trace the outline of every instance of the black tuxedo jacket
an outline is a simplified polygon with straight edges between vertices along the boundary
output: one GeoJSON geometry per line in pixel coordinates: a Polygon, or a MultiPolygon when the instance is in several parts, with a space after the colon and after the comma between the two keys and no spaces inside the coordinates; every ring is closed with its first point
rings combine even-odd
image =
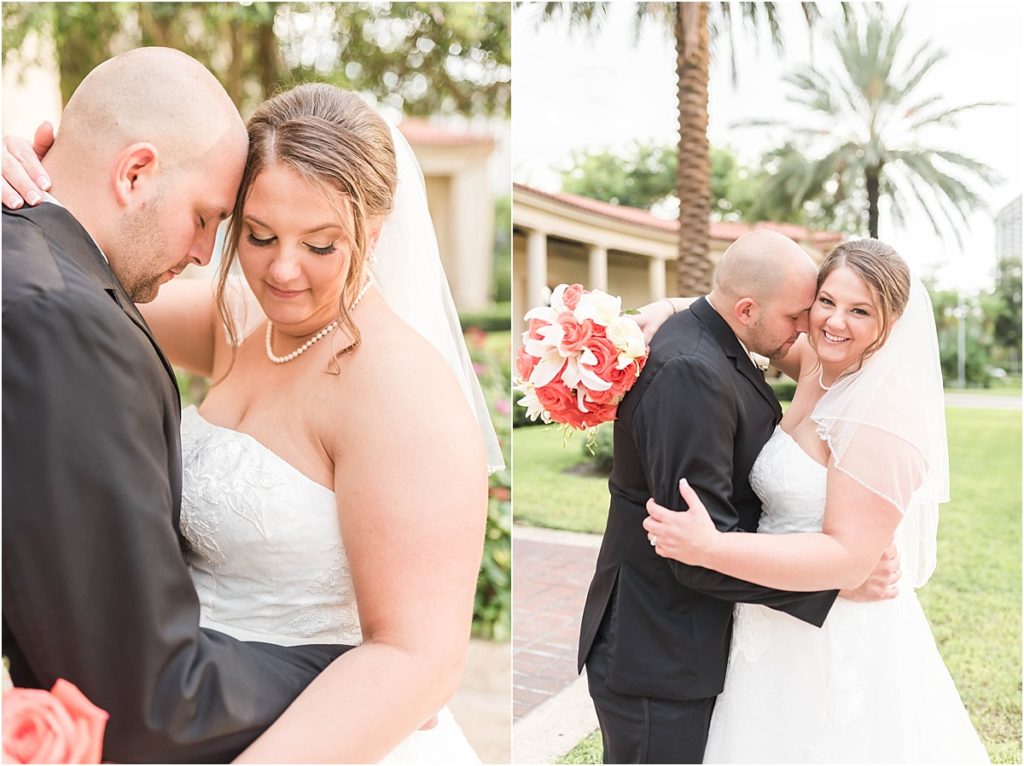
{"type": "Polygon", "coordinates": [[[685,477],[700,497],[720,530],[754,532],[762,508],[749,483],[750,468],[782,416],[779,403],[727,324],[702,297],[687,310],[670,318],[653,338],[648,362],[636,383],[620,404],[614,430],[613,468],[609,482],[611,501],[606,529],[583,614],[578,659],[582,669],[601,624],[608,653],[605,684],[613,691],[630,695],[679,700],[712,697],[722,692],[735,602],[760,603],[780,610],[820,627],[838,591],[808,594],[778,591],[656,556],[643,527],[648,497],[676,511],[685,508],[678,491],[678,479],[685,477]]]}
{"type": "Polygon", "coordinates": [[[320,671],[347,647],[336,646],[279,647],[238,641],[199,627],[199,604],[183,560],[177,528],[181,501],[180,402],[174,374],[145,323],[84,228],[62,207],[46,203],[37,208],[3,212],[2,313],[3,343],[3,653],[9,657],[15,685],[48,688],[59,678],[67,678],[109,714],[103,760],[118,762],[229,761],[261,733],[320,671]]]}

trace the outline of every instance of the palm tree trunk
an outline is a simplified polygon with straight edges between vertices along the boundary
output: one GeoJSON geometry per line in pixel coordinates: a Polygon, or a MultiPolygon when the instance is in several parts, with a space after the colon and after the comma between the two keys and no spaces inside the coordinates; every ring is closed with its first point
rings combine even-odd
{"type": "Polygon", "coordinates": [[[878,239],[879,203],[880,179],[882,171],[882,165],[880,164],[866,169],[866,188],[868,199],[868,222],[869,236],[878,239]]]}
{"type": "Polygon", "coordinates": [[[710,289],[712,273],[709,248],[710,182],[711,162],[707,135],[708,115],[709,48],[708,3],[680,3],[675,6],[675,33],[677,60],[679,131],[677,178],[677,193],[680,201],[678,254],[675,292],[680,295],[702,295],[710,289]]]}

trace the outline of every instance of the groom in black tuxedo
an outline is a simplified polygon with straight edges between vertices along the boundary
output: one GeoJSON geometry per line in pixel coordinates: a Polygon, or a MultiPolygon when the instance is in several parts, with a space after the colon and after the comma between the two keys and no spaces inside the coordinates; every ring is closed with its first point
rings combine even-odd
{"type": "Polygon", "coordinates": [[[752,464],[781,418],[781,407],[749,351],[771,358],[783,356],[807,326],[808,310],[815,296],[816,267],[798,245],[780,234],[763,231],[741,236],[722,257],[712,293],[666,321],[652,340],[649,359],[637,382],[619,406],[614,433],[614,459],[609,485],[611,501],[607,525],[583,615],[578,666],[585,666],[604,741],[606,763],[701,763],[715,698],[723,689],[735,602],[763,604],[820,627],[838,592],[798,593],[778,591],[656,556],[643,527],[648,497],[673,510],[683,510],[677,482],[684,476],[701,498],[720,531],[755,532],[762,507],[748,480],[752,464]]]}
{"type": "Polygon", "coordinates": [[[152,300],[160,286],[191,262],[208,263],[218,223],[231,211],[248,149],[245,127],[225,91],[199,63],[177,51],[150,48],[133,51],[103,63],[86,78],[65,107],[60,135],[45,160],[54,195],[38,208],[3,212],[3,646],[15,685],[49,689],[58,678],[67,678],[110,715],[102,758],[116,762],[214,762],[231,760],[276,719],[311,680],[347,646],[280,647],[239,641],[199,627],[199,604],[183,559],[178,532],[181,496],[180,401],[174,374],[134,303],[152,300]]]}

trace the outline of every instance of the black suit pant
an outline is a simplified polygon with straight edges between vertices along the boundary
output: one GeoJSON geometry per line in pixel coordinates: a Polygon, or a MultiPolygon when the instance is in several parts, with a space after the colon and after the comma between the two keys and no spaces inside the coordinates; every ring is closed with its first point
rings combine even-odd
{"type": "Polygon", "coordinates": [[[702,763],[716,697],[681,701],[619,694],[605,685],[608,641],[601,627],[586,662],[589,690],[595,706],[604,744],[604,763],[635,764],[647,763],[660,764],[702,763]]]}

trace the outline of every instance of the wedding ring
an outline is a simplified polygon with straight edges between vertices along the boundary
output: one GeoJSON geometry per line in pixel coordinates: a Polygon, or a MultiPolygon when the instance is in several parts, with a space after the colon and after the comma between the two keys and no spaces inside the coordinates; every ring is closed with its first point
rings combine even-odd
{"type": "Polygon", "coordinates": [[[653,535],[649,535],[649,541],[651,546],[653,547],[657,545],[657,535],[655,534],[651,534],[653,535]]]}

